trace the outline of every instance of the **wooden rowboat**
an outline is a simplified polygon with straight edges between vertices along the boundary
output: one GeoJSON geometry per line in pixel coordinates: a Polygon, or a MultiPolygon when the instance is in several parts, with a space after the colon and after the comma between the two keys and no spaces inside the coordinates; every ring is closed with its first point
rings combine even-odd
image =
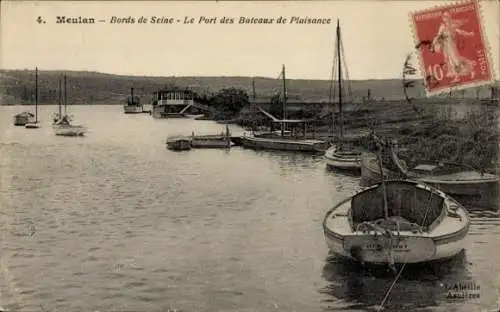
{"type": "Polygon", "coordinates": [[[466,236],[469,228],[470,220],[466,209],[454,199],[438,189],[416,181],[388,180],[374,185],[341,202],[327,212],[323,224],[324,233],[328,247],[336,255],[366,264],[381,265],[391,265],[408,263],[413,264],[445,260],[455,256],[463,250],[466,236]]]}

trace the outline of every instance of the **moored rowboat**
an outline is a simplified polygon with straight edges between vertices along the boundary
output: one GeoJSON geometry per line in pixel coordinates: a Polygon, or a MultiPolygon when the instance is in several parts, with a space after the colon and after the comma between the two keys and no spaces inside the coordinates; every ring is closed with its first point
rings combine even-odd
{"type": "Polygon", "coordinates": [[[191,139],[186,137],[170,137],[172,138],[167,138],[166,144],[168,149],[173,150],[179,151],[190,150],[192,146],[191,145],[191,139]]]}
{"type": "Polygon", "coordinates": [[[452,198],[436,188],[414,181],[388,180],[374,185],[341,202],[327,212],[323,224],[324,233],[329,249],[338,256],[358,261],[365,264],[386,265],[409,263],[423,263],[448,259],[460,253],[464,248],[465,239],[468,232],[470,221],[468,214],[465,208],[452,198]]]}
{"type": "Polygon", "coordinates": [[[361,171],[361,152],[353,150],[340,151],[336,146],[332,146],[325,152],[324,157],[327,167],[331,169],[339,169],[352,171],[359,172],[361,171]]]}

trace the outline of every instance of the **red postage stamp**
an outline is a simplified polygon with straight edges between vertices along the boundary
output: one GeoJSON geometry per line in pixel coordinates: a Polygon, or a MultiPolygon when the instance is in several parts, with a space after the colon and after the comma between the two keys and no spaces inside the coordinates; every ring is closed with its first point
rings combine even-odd
{"type": "Polygon", "coordinates": [[[410,13],[416,43],[419,48],[418,52],[420,60],[422,74],[424,79],[427,95],[431,95],[494,83],[494,75],[488,47],[482,30],[480,7],[476,0],[410,13]]]}

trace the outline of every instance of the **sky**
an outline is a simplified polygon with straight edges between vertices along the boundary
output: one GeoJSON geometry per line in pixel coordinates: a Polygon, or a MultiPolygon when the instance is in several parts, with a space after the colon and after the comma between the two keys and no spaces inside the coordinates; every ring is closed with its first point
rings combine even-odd
{"type": "MultiPolygon", "coordinates": [[[[405,57],[413,50],[414,43],[409,18],[411,12],[451,3],[443,1],[350,1],[344,0],[328,1],[218,1],[88,1],[1,1],[0,40],[0,69],[31,69],[37,66],[41,70],[84,70],[127,75],[164,76],[256,76],[277,78],[284,63],[288,78],[301,79],[330,79],[334,48],[336,20],[340,20],[347,68],[351,79],[381,79],[400,78],[405,57]],[[293,18],[291,17],[330,18],[331,24],[238,24],[241,16],[246,17],[293,18]],[[95,18],[96,24],[56,24],[56,16],[79,16],[95,18]],[[142,15],[150,21],[153,16],[179,19],[180,23],[168,24],[136,23],[142,15]],[[135,18],[135,24],[110,24],[112,17],[135,18]],[[217,24],[197,23],[202,15],[208,20],[213,17],[217,18],[217,24]],[[234,24],[220,24],[222,17],[235,18],[234,24]],[[185,17],[194,18],[195,24],[183,24],[185,17]],[[36,22],[39,15],[45,23],[36,22]]],[[[500,2],[485,0],[482,4],[483,28],[491,50],[491,58],[498,62],[494,64],[497,80],[500,75],[498,67],[500,38],[499,31],[500,2]]]]}

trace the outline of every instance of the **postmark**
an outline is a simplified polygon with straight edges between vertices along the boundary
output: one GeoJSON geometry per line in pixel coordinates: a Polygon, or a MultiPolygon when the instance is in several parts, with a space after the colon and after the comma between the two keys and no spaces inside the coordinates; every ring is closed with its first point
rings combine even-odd
{"type": "Polygon", "coordinates": [[[480,4],[474,0],[410,13],[410,17],[412,26],[415,43],[419,48],[417,49],[421,72],[424,77],[424,83],[427,96],[491,84],[494,82],[493,68],[488,45],[482,29],[482,23],[480,11],[480,4]]]}

